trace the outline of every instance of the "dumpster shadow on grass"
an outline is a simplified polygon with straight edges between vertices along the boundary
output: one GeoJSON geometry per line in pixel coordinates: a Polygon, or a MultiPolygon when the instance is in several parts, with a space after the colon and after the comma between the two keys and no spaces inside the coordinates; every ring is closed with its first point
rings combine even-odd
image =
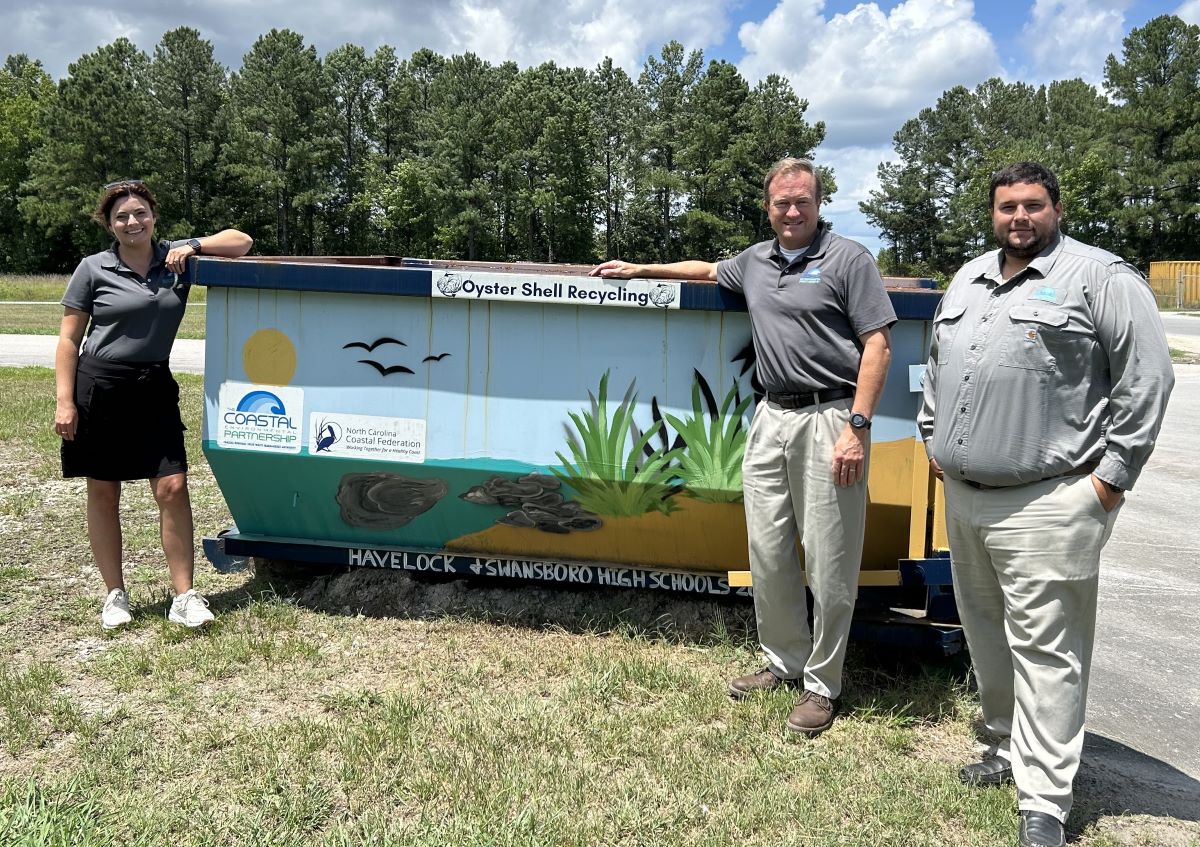
{"type": "Polygon", "coordinates": [[[422,619],[448,616],[538,630],[550,629],[582,634],[613,633],[677,643],[744,646],[754,644],[755,630],[752,603],[723,597],[710,598],[647,590],[565,585],[548,588],[540,584],[496,578],[446,578],[428,575],[414,576],[402,571],[356,569],[319,576],[279,588],[294,593],[300,605],[326,613],[422,619]]]}
{"type": "MultiPolygon", "coordinates": [[[[649,590],[561,585],[552,587],[517,580],[448,578],[355,568],[294,581],[262,573],[256,579],[294,597],[302,607],[330,614],[417,619],[453,617],[541,631],[549,630],[591,635],[607,634],[679,644],[746,650],[754,655],[739,673],[761,667],[758,649],[753,604],[746,598],[694,595],[649,590]]],[[[965,664],[914,655],[912,651],[853,644],[846,675],[847,704],[858,712],[892,716],[903,720],[937,721],[955,710],[965,687],[965,664]]]]}

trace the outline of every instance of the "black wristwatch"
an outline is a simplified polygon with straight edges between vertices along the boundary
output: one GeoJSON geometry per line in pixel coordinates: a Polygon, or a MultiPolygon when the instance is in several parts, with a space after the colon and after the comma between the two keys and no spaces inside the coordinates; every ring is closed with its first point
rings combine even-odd
{"type": "Polygon", "coordinates": [[[1125,489],[1119,487],[1105,480],[1101,479],[1100,481],[1113,493],[1124,493],[1125,489]]]}
{"type": "Polygon", "coordinates": [[[870,429],[872,424],[871,419],[860,413],[853,413],[850,418],[849,422],[851,427],[857,429],[870,429]]]}
{"type": "Polygon", "coordinates": [[[197,239],[193,238],[186,241],[187,245],[193,249],[195,255],[200,255],[202,251],[201,248],[201,242],[197,239]]]}

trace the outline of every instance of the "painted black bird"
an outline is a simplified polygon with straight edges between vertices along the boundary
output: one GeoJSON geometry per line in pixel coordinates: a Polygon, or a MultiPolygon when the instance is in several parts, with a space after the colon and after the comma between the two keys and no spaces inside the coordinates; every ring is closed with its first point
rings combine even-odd
{"type": "Polygon", "coordinates": [[[414,374],[413,370],[401,365],[385,366],[378,362],[371,360],[357,360],[363,364],[367,364],[375,368],[384,377],[397,373],[414,374]]]}
{"type": "Polygon", "coordinates": [[[362,341],[351,342],[343,345],[343,349],[348,349],[358,347],[370,352],[379,346],[386,343],[397,344],[403,346],[407,346],[406,342],[390,337],[381,337],[369,344],[362,341]]]}

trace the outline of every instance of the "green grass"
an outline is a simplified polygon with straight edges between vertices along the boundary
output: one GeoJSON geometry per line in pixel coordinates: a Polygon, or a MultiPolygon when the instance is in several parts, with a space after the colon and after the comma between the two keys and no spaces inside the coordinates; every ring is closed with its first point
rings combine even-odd
{"type": "Polygon", "coordinates": [[[62,274],[14,274],[0,273],[0,301],[49,301],[57,303],[62,296],[70,277],[62,274]]]}
{"type": "Polygon", "coordinates": [[[1169,349],[1171,358],[1174,363],[1185,364],[1193,364],[1200,363],[1200,355],[1192,351],[1171,347],[1169,349]]]}
{"type": "Polygon", "coordinates": [[[112,843],[110,827],[120,824],[119,816],[105,809],[94,794],[81,790],[76,781],[59,784],[52,790],[47,790],[34,779],[21,781],[15,780],[0,788],[0,843],[14,847],[98,847],[112,843]]]}
{"type": "Polygon", "coordinates": [[[78,726],[79,712],[73,701],[58,694],[57,690],[64,680],[60,669],[46,662],[38,662],[23,670],[10,663],[0,664],[0,742],[10,755],[16,755],[29,748],[44,745],[54,732],[64,728],[78,726]]]}
{"type": "MultiPolygon", "coordinates": [[[[58,305],[69,279],[69,275],[38,275],[0,274],[0,334],[58,335],[63,311],[62,305],[58,305]],[[17,306],[13,301],[29,301],[17,306]]],[[[177,337],[186,339],[203,339],[205,335],[206,287],[195,286],[189,296],[189,304],[177,337]]]]}
{"type": "MultiPolygon", "coordinates": [[[[6,304],[0,301],[0,334],[47,335],[58,335],[64,307],[56,304],[6,304]]],[[[203,303],[188,303],[177,337],[185,339],[203,339],[205,335],[205,319],[206,309],[203,303]]]]}
{"type": "MultiPolygon", "coordinates": [[[[319,660],[320,648],[316,641],[296,632],[299,611],[273,593],[247,600],[239,599],[242,604],[234,616],[222,615],[209,632],[189,631],[170,624],[164,619],[170,596],[162,593],[158,596],[151,595],[131,624],[133,629],[149,627],[155,636],[152,643],[121,644],[106,652],[95,664],[94,671],[122,691],[134,690],[148,681],[172,687],[234,677],[252,667],[269,668],[283,665],[296,666],[319,660]],[[159,641],[172,645],[175,649],[163,652],[159,641]]],[[[135,593],[132,601],[136,604],[142,598],[135,593]]],[[[222,612],[219,604],[214,611],[222,612]]]]}
{"type": "MultiPolygon", "coordinates": [[[[37,496],[0,516],[0,845],[299,845],[565,845],[666,845],[971,846],[1015,842],[1015,796],[1012,790],[975,791],[958,784],[956,766],[971,755],[977,705],[960,677],[945,670],[895,669],[852,649],[846,680],[847,713],[821,739],[801,740],[782,728],[793,696],[782,690],[739,704],[725,696],[726,680],[757,662],[750,605],[636,592],[417,581],[402,573],[357,570],[300,582],[198,566],[197,583],[219,617],[207,632],[183,631],[165,624],[166,575],[154,530],[156,514],[144,484],[124,486],[125,564],[136,619],[128,629],[106,636],[97,625],[102,590],[87,548],[81,483],[59,480],[48,422],[53,405],[53,377],[47,369],[0,369],[0,492],[16,486],[37,496]]],[[[197,445],[202,398],[200,378],[180,376],[198,534],[228,525],[229,517],[197,445]]],[[[1194,822],[1100,816],[1098,822],[1121,821],[1121,842],[1078,817],[1078,847],[1146,843],[1165,825],[1180,844],[1196,838],[1194,822]]]]}
{"type": "MultiPolygon", "coordinates": [[[[59,303],[70,278],[70,274],[14,274],[0,273],[0,302],[11,301],[27,301],[59,303]]],[[[189,296],[189,303],[204,303],[206,298],[206,287],[197,285],[189,296]]]]}

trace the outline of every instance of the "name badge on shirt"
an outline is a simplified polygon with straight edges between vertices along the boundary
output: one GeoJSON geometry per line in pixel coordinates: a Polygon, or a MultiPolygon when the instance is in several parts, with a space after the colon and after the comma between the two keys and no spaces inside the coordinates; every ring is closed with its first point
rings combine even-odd
{"type": "Polygon", "coordinates": [[[797,277],[798,282],[806,284],[815,284],[820,282],[821,276],[821,268],[819,267],[811,267],[797,277]]]}
{"type": "Polygon", "coordinates": [[[1028,299],[1042,301],[1055,304],[1059,304],[1061,295],[1060,291],[1051,287],[1039,287],[1030,295],[1028,299]]]}

